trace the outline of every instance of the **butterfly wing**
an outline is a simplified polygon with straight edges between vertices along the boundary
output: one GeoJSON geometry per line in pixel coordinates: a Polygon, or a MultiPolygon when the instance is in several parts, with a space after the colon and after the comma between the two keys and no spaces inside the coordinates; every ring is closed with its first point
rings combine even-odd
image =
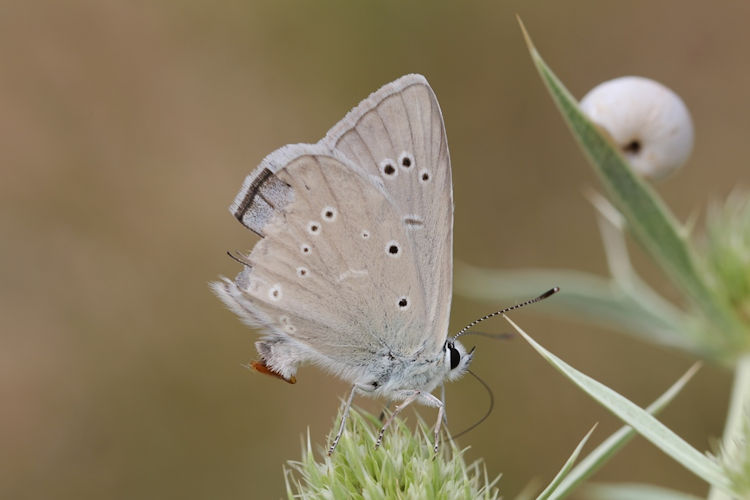
{"type": "MultiPolygon", "coordinates": [[[[248,178],[230,210],[246,226],[262,236],[248,257],[248,266],[234,281],[226,280],[213,285],[218,295],[250,325],[263,327],[267,335],[258,348],[274,370],[288,378],[302,361],[312,361],[339,372],[345,379],[355,379],[376,356],[390,355],[413,356],[425,351],[434,356],[445,339],[450,301],[452,210],[449,161],[439,109],[433,94],[422,77],[412,75],[393,82],[364,100],[318,144],[286,146],[268,156],[248,178]],[[385,154],[405,153],[411,160],[391,167],[400,169],[394,178],[385,170],[373,170],[371,163],[354,159],[345,139],[369,113],[394,96],[402,100],[405,115],[389,114],[388,121],[408,120],[406,127],[388,133],[410,135],[406,142],[389,143],[385,154]],[[430,173],[425,181],[417,177],[423,170],[430,173]],[[434,135],[442,138],[433,147],[434,135]],[[430,139],[421,137],[429,131],[430,139]]],[[[363,130],[368,145],[387,138],[374,139],[363,130]]]]}
{"type": "MultiPolygon", "coordinates": [[[[425,352],[434,352],[442,347],[447,335],[452,293],[452,243],[453,209],[451,167],[443,118],[436,96],[423,76],[413,74],[404,76],[378,90],[347,114],[345,118],[332,128],[321,142],[342,153],[358,167],[381,183],[397,208],[417,258],[415,263],[420,286],[427,309],[424,334],[430,337],[425,352]]],[[[410,337],[401,341],[404,346],[414,347],[410,337]]]]}

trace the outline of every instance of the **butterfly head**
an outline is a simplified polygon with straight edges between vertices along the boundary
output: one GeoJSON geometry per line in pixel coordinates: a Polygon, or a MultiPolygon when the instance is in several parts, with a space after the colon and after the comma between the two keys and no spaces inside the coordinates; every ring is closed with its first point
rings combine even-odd
{"type": "Polygon", "coordinates": [[[447,371],[447,379],[452,381],[459,378],[466,372],[473,358],[474,348],[467,352],[461,343],[451,338],[445,341],[444,348],[445,364],[447,371]]]}

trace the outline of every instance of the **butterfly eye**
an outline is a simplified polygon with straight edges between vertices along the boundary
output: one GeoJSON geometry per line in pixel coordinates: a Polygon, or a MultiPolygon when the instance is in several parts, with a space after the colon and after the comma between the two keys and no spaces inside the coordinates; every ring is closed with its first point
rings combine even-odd
{"type": "Polygon", "coordinates": [[[401,297],[398,302],[397,304],[400,309],[403,310],[408,309],[409,305],[408,297],[401,297]]]}
{"type": "Polygon", "coordinates": [[[455,369],[459,365],[461,357],[459,351],[453,345],[449,345],[448,348],[450,351],[450,366],[451,370],[455,369]]]}
{"type": "Polygon", "coordinates": [[[424,183],[429,182],[430,178],[430,176],[429,172],[425,169],[423,169],[420,173],[420,181],[424,183]]]}

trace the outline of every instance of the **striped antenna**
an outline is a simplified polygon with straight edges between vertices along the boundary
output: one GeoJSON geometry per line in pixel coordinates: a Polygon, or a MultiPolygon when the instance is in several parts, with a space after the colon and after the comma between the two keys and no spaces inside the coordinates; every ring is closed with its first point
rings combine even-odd
{"type": "Polygon", "coordinates": [[[453,338],[453,341],[465,333],[471,328],[483,321],[505,313],[543,300],[551,296],[559,291],[560,287],[555,287],[537,297],[523,302],[489,314],[473,321],[460,330],[453,338]]]}

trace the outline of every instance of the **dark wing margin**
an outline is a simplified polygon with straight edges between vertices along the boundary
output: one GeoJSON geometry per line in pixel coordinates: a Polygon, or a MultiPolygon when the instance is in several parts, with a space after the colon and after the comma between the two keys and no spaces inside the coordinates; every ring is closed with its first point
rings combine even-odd
{"type": "Polygon", "coordinates": [[[293,191],[291,187],[280,179],[268,168],[262,168],[247,177],[240,191],[230,209],[235,218],[246,227],[263,238],[262,229],[270,220],[275,213],[284,209],[293,199],[293,191]]]}

